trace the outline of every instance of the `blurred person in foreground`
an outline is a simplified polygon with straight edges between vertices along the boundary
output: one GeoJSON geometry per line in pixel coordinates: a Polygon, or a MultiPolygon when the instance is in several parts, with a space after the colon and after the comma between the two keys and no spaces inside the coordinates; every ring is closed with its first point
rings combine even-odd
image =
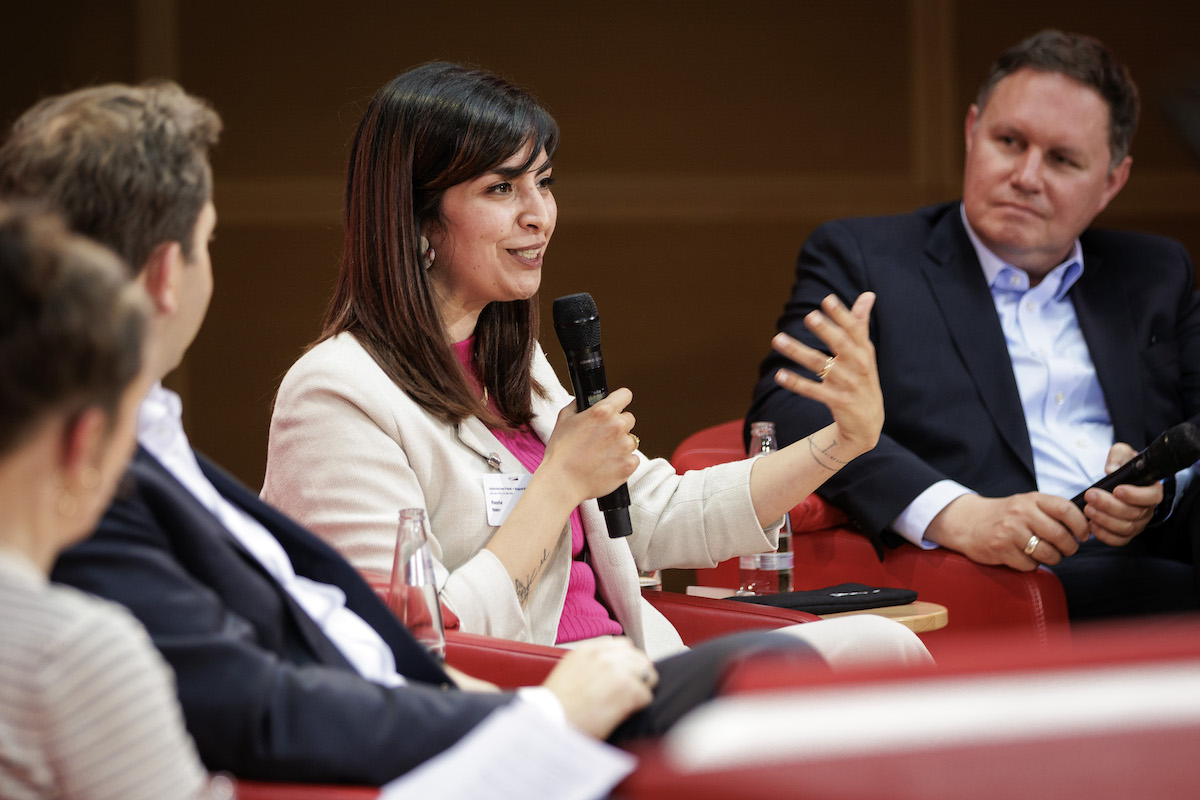
{"type": "Polygon", "coordinates": [[[9,800],[40,798],[138,799],[207,797],[208,780],[183,725],[171,673],[140,626],[123,607],[47,581],[57,553],[88,535],[114,493],[133,451],[136,410],[150,383],[141,369],[146,310],[115,254],[69,231],[59,217],[29,205],[0,205],[0,398],[0,780],[0,795],[9,800]]]}

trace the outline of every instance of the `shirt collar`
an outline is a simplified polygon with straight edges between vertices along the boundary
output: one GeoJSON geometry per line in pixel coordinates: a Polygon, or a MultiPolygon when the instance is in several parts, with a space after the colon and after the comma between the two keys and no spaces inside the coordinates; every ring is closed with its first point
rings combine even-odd
{"type": "Polygon", "coordinates": [[[186,447],[186,437],[183,433],[182,422],[182,402],[178,394],[165,388],[160,382],[153,385],[139,407],[137,433],[138,442],[153,454],[158,454],[172,450],[182,435],[186,447]]]}
{"type": "MultiPolygon", "coordinates": [[[[967,219],[964,206],[960,203],[960,215],[968,236],[976,254],[989,287],[994,290],[1013,290],[1022,292],[1029,289],[1028,275],[1022,270],[1007,263],[987,248],[975,232],[967,219]]],[[[1052,293],[1053,301],[1062,300],[1074,284],[1082,275],[1084,269],[1081,243],[1076,237],[1071,251],[1066,259],[1049,272],[1043,282],[1049,282],[1050,287],[1058,284],[1052,293]]]]}

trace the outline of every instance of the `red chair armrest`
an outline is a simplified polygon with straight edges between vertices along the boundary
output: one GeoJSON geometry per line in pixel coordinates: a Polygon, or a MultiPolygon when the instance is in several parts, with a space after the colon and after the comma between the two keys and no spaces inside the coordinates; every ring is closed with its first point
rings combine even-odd
{"type": "MultiPolygon", "coordinates": [[[[442,609],[445,627],[447,664],[471,676],[492,682],[504,689],[540,684],[565,652],[559,648],[525,643],[459,631],[459,619],[443,605],[442,609]]],[[[380,573],[363,570],[360,574],[386,603],[390,587],[390,579],[380,573]]]]}
{"type": "Polygon", "coordinates": [[[797,534],[837,527],[847,527],[850,523],[850,518],[844,511],[828,502],[816,494],[811,494],[790,511],[793,533],[797,534]]]}
{"type": "Polygon", "coordinates": [[[567,651],[560,648],[515,641],[457,631],[446,631],[446,660],[448,664],[472,676],[486,680],[508,689],[540,684],[567,651]]]}
{"type": "Polygon", "coordinates": [[[390,589],[390,577],[381,573],[369,570],[359,570],[359,573],[381,599],[386,603],[390,589]]]}
{"type": "Polygon", "coordinates": [[[817,620],[817,616],[803,611],[686,595],[646,588],[642,596],[672,623],[685,643],[690,646],[714,637],[751,630],[772,629],[817,620]]]}
{"type": "Polygon", "coordinates": [[[870,542],[862,535],[846,529],[830,529],[793,537],[794,582],[802,588],[816,588],[848,581],[915,589],[920,599],[946,605],[950,612],[950,624],[945,633],[981,629],[1022,628],[1036,645],[1067,636],[1067,613],[1065,595],[1057,578],[1045,567],[1032,572],[1021,572],[1004,567],[980,565],[955,552],[944,549],[926,551],[906,543],[888,551],[885,561],[879,561],[870,542]]]}
{"type": "Polygon", "coordinates": [[[748,457],[742,441],[743,420],[733,420],[703,429],[686,437],[675,450],[670,461],[679,473],[697,469],[703,469],[714,464],[725,463],[742,459],[748,457]]]}

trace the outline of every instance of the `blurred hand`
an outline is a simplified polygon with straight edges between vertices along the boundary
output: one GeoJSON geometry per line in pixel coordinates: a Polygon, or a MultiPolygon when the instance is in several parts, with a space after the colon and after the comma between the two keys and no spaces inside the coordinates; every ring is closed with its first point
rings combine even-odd
{"type": "Polygon", "coordinates": [[[828,406],[834,419],[837,440],[851,458],[873,448],[878,441],[884,418],[883,403],[875,357],[875,348],[869,337],[869,317],[876,297],[872,292],[860,294],[850,310],[833,294],[822,300],[821,310],[814,310],[805,319],[805,325],[829,347],[833,360],[824,352],[809,347],[783,333],[777,334],[772,342],[774,349],[819,376],[817,380],[805,378],[789,370],[779,370],[775,382],[793,392],[828,406]]]}
{"type": "Polygon", "coordinates": [[[632,393],[627,388],[618,388],[602,400],[582,412],[577,412],[573,403],[561,410],[546,449],[546,453],[540,470],[549,469],[556,474],[562,489],[570,494],[576,505],[585,500],[607,495],[627,480],[640,463],[634,454],[637,440],[631,435],[635,422],[634,416],[625,409],[632,400],[632,393]]]}
{"type": "MultiPolygon", "coordinates": [[[[1087,490],[1084,497],[1086,504],[1084,510],[1091,534],[1101,541],[1112,546],[1124,546],[1144,530],[1152,518],[1156,508],[1163,499],[1163,486],[1156,482],[1148,486],[1119,485],[1110,492],[1093,488],[1087,490]]],[[[1110,474],[1133,458],[1137,452],[1127,443],[1117,443],[1110,449],[1106,462],[1106,474],[1110,474]]]]}
{"type": "Polygon", "coordinates": [[[587,642],[566,654],[543,683],[562,703],[568,719],[575,727],[600,739],[604,739],[631,714],[649,704],[659,677],[651,660],[625,637],[587,642]]]}
{"type": "Polygon", "coordinates": [[[925,534],[927,539],[963,554],[979,564],[1004,565],[1023,571],[1031,571],[1041,564],[1053,565],[1077,551],[1080,542],[1088,539],[1088,523],[1083,513],[1067,499],[1035,492],[1000,498],[988,498],[970,494],[955,499],[934,518],[925,534]],[[1039,541],[1028,555],[1025,550],[1035,534],[1039,541]]]}
{"type": "Polygon", "coordinates": [[[497,685],[483,679],[477,678],[461,671],[446,663],[443,667],[444,671],[451,677],[459,688],[464,691],[490,693],[501,691],[497,685]]]}

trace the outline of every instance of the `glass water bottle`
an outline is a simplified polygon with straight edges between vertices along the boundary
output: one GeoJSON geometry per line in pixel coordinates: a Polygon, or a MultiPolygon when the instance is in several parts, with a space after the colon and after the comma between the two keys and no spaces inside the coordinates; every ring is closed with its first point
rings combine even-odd
{"type": "MultiPolygon", "coordinates": [[[[739,560],[739,595],[764,595],[791,591],[793,561],[790,514],[784,516],[784,523],[779,533],[777,551],[741,556],[739,560]]],[[[750,455],[773,452],[778,449],[774,422],[759,421],[751,424],[750,455]]]]}

